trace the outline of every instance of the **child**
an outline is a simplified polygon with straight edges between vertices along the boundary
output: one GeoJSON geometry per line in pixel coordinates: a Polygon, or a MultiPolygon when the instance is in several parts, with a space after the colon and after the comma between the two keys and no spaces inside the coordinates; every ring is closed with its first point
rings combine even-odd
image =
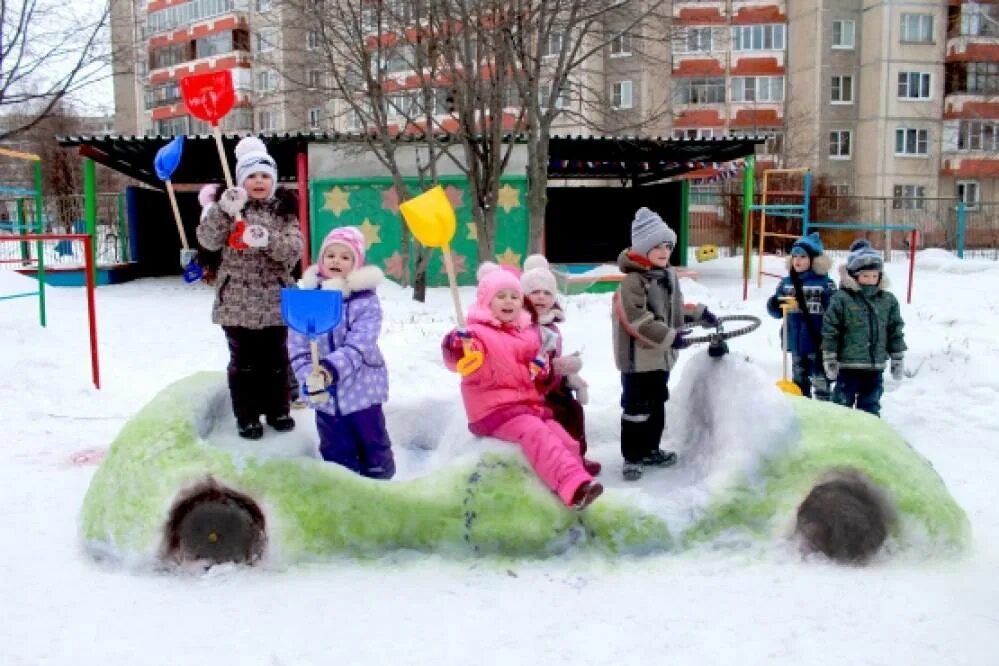
{"type": "Polygon", "coordinates": [[[835,288],[835,282],[827,275],[832,264],[823,252],[823,245],[817,232],[797,239],[792,246],[787,262],[789,275],[781,279],[773,295],[767,302],[767,310],[772,317],[780,319],[784,316],[780,306],[782,300],[795,304],[797,309],[789,310],[787,318],[787,330],[783,332],[792,356],[792,379],[806,397],[811,397],[811,389],[815,390],[815,399],[826,401],[830,400],[829,383],[824,374],[821,356],[821,332],[823,316],[835,288]]]}
{"type": "Polygon", "coordinates": [[[579,445],[585,468],[595,477],[601,470],[600,462],[585,459],[587,447],[583,406],[588,401],[587,384],[579,375],[582,363],[578,353],[562,356],[562,336],[557,324],[564,320],[564,313],[556,298],[557,289],[555,278],[545,257],[537,253],[526,258],[521,279],[521,286],[524,292],[525,306],[532,318],[533,323],[538,326],[545,362],[551,369],[543,385],[539,387],[545,399],[546,406],[552,410],[554,418],[579,445]]]}
{"type": "Polygon", "coordinates": [[[833,296],[823,320],[822,345],[825,372],[830,381],[835,380],[832,400],[838,404],[857,408],[878,416],[880,411],[880,398],[883,392],[883,372],[890,359],[890,371],[895,381],[903,378],[905,345],[899,303],[892,293],[886,290],[887,283],[883,275],[883,259],[867,240],[857,240],[851,246],[845,267],[841,266],[841,288],[833,296]]]}
{"type": "Polygon", "coordinates": [[[616,366],[621,373],[622,389],[621,449],[624,460],[623,478],[630,481],[640,480],[645,466],[666,467],[676,464],[676,452],[661,450],[660,443],[665,425],[665,403],[668,399],[669,372],[677,360],[678,351],[690,345],[685,339],[688,330],[681,328],[686,323],[698,322],[716,327],[718,320],[704,305],[685,307],[678,279],[668,263],[676,241],[676,235],[655,212],[643,206],[636,212],[631,231],[632,246],[622,251],[618,259],[619,268],[625,275],[613,298],[613,342],[616,366]]]}
{"type": "MultiPolygon", "coordinates": [[[[490,436],[519,444],[525,456],[542,481],[570,507],[582,509],[592,503],[603,491],[601,484],[594,482],[584,466],[578,444],[553,417],[536,385],[531,367],[542,351],[539,336],[523,306],[523,295],[518,277],[490,262],[484,262],[479,269],[476,301],[469,311],[466,331],[452,331],[444,339],[442,347],[445,364],[453,370],[461,359],[466,345],[483,354],[484,360],[481,366],[462,378],[461,390],[471,432],[479,436],[490,436]]],[[[544,381],[551,369],[544,365],[540,370],[539,381],[544,381]]]]}
{"type": "Polygon", "coordinates": [[[363,476],[378,479],[390,479],[396,471],[382,406],[388,398],[388,374],[384,359],[377,343],[382,319],[382,311],[375,289],[384,276],[377,266],[364,266],[365,238],[355,226],[333,229],[325,238],[319,252],[319,261],[304,272],[300,285],[304,289],[329,289],[341,291],[344,298],[342,323],[318,339],[321,367],[313,373],[309,338],[295,331],[290,331],[289,344],[292,368],[306,398],[313,398],[320,393],[328,393],[330,400],[320,403],[309,401],[316,412],[316,422],[320,440],[320,453],[324,460],[339,464],[363,476]]]}
{"type": "Polygon", "coordinates": [[[293,284],[291,273],[302,251],[303,241],[297,218],[297,200],[293,192],[277,187],[277,167],[261,140],[255,137],[245,137],[235,146],[237,187],[225,190],[216,204],[210,207],[197,229],[197,239],[208,252],[222,251],[215,285],[216,293],[212,321],[222,326],[229,348],[228,382],[239,435],[248,439],[259,439],[264,435],[259,416],[265,415],[267,424],[280,432],[292,431],[296,423],[289,415],[287,333],[281,314],[280,289],[293,284]]]}

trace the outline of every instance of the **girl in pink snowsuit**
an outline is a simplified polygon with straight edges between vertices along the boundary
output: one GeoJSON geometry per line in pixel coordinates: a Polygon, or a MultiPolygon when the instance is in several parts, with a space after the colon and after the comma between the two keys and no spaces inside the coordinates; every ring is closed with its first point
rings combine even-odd
{"type": "Polygon", "coordinates": [[[593,502],[604,490],[584,468],[579,445],[554,419],[537,384],[544,382],[551,370],[546,364],[539,366],[536,361],[543,358],[539,336],[523,306],[523,295],[518,277],[490,262],[484,262],[478,272],[479,282],[475,304],[469,309],[466,331],[451,331],[441,344],[445,363],[453,371],[464,354],[464,344],[467,339],[471,348],[482,353],[485,360],[478,369],[462,378],[461,391],[472,434],[490,436],[518,444],[538,476],[570,507],[581,509],[593,502]]]}

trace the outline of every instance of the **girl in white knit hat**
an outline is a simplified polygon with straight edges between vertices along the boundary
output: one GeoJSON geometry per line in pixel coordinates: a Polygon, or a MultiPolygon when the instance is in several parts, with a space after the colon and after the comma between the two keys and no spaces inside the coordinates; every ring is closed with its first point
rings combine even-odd
{"type": "Polygon", "coordinates": [[[587,384],[579,374],[583,363],[578,353],[562,355],[562,335],[558,327],[558,322],[564,321],[564,313],[556,298],[557,291],[556,280],[544,255],[534,254],[525,260],[521,281],[526,310],[531,314],[534,324],[538,326],[545,363],[549,365],[552,371],[546,378],[540,388],[545,398],[545,405],[552,410],[555,419],[580,445],[580,454],[584,456],[584,466],[590,474],[596,476],[602,470],[599,462],[585,458],[587,446],[583,405],[588,401],[587,384]]]}

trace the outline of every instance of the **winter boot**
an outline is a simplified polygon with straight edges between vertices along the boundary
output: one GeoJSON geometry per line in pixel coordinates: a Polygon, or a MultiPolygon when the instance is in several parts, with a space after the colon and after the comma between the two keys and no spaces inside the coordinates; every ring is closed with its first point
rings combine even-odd
{"type": "Polygon", "coordinates": [[[238,421],[237,424],[238,433],[243,439],[257,440],[262,438],[263,434],[263,427],[259,421],[238,421]]]}
{"type": "Polygon", "coordinates": [[[592,476],[598,476],[602,470],[602,466],[600,462],[591,459],[583,458],[583,465],[587,472],[592,476]]]}
{"type": "Polygon", "coordinates": [[[279,432],[287,432],[293,430],[296,424],[292,417],[287,414],[274,417],[268,416],[266,419],[267,424],[275,430],[279,432]]]}
{"type": "Polygon", "coordinates": [[[658,448],[642,458],[641,464],[645,466],[662,467],[669,467],[673,465],[677,462],[677,456],[675,452],[671,451],[665,451],[658,448]]]}
{"type": "Polygon", "coordinates": [[[578,487],[573,496],[571,508],[578,510],[583,510],[601,495],[603,491],[603,486],[597,482],[585,482],[578,487]]]}
{"type": "Polygon", "coordinates": [[[643,472],[642,464],[638,463],[625,461],[622,472],[624,481],[636,481],[641,479],[643,472]]]}

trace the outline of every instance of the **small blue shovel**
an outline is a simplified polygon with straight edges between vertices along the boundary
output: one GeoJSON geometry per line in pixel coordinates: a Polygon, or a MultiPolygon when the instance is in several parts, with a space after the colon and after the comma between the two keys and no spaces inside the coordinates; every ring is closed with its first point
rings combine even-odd
{"type": "Polygon", "coordinates": [[[171,180],[172,175],[179,165],[183,151],[184,141],[184,135],[178,135],[171,141],[159,149],[154,159],[154,168],[159,178],[164,181],[172,208],[181,242],[180,264],[184,272],[183,277],[185,282],[192,283],[200,280],[203,276],[203,269],[194,261],[198,251],[190,248],[182,222],[171,180]]]}
{"type": "MultiPolygon", "coordinates": [[[[312,360],[312,374],[319,374],[320,362],[317,337],[337,328],[343,318],[343,293],[335,290],[283,288],[281,292],[282,317],[289,328],[309,338],[312,360]]],[[[316,395],[309,395],[312,402],[321,403],[329,400],[329,393],[323,392],[316,395]]]]}

